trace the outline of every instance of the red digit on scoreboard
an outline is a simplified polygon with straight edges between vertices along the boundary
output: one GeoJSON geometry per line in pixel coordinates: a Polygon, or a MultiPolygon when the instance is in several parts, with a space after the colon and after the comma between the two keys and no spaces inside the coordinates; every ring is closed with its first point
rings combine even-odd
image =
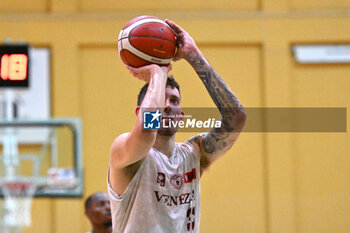
{"type": "Polygon", "coordinates": [[[4,54],[1,58],[1,71],[0,76],[3,80],[7,80],[9,75],[9,57],[11,57],[7,54],[4,54]]]}
{"type": "Polygon", "coordinates": [[[28,59],[27,55],[23,54],[15,54],[7,55],[9,54],[4,54],[1,58],[1,70],[0,75],[1,79],[5,80],[9,80],[16,81],[25,80],[27,77],[27,71],[28,59]]]}

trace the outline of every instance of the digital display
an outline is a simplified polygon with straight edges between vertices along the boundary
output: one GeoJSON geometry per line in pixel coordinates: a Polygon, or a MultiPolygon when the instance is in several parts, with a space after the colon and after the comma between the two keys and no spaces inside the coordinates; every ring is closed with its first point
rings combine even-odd
{"type": "Polygon", "coordinates": [[[0,45],[0,88],[13,87],[29,87],[29,62],[28,49],[28,45],[14,45],[0,45]]]}

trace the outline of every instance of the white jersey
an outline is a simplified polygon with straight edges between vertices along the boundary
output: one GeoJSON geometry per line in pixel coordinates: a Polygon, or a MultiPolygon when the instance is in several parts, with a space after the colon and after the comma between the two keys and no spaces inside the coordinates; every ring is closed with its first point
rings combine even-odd
{"type": "Polygon", "coordinates": [[[200,178],[199,155],[191,143],[186,142],[184,143],[176,143],[173,155],[169,158],[164,154],[153,148],[152,148],[122,195],[118,195],[111,187],[108,180],[108,191],[111,204],[111,208],[113,223],[113,233],[185,233],[189,232],[198,233],[200,221],[200,178]]]}

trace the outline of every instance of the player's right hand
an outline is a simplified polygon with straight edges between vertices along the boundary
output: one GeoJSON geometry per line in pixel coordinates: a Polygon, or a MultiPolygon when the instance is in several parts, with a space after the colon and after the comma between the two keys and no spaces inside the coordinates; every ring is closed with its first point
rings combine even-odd
{"type": "Polygon", "coordinates": [[[167,66],[161,66],[154,64],[150,64],[152,65],[148,65],[137,68],[132,67],[127,65],[125,66],[133,76],[143,81],[150,82],[151,77],[155,75],[155,74],[159,74],[162,77],[167,77],[168,72],[172,69],[172,65],[170,64],[167,66]]]}
{"type": "Polygon", "coordinates": [[[198,49],[195,42],[191,36],[181,27],[172,21],[165,19],[165,21],[171,28],[175,34],[177,39],[177,51],[175,57],[172,59],[175,61],[179,61],[177,60],[184,59],[189,60],[192,53],[196,51],[198,51],[198,49]]]}

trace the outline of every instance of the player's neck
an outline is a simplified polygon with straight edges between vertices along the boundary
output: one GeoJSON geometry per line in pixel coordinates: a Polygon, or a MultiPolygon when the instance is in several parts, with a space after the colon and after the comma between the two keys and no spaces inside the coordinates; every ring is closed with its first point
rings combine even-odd
{"type": "Polygon", "coordinates": [[[95,233],[111,233],[112,231],[112,226],[109,227],[105,226],[93,226],[93,230],[90,232],[95,233]]]}
{"type": "Polygon", "coordinates": [[[175,147],[175,134],[171,136],[163,136],[157,135],[156,141],[155,142],[153,146],[155,148],[159,151],[168,156],[169,157],[171,157],[174,149],[175,147]]]}

